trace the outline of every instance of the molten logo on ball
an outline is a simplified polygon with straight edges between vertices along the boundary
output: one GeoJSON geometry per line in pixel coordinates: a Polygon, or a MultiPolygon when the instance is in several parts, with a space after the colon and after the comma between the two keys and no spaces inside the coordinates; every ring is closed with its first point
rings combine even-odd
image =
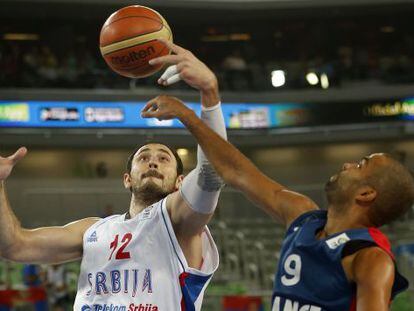
{"type": "Polygon", "coordinates": [[[155,53],[155,49],[151,46],[147,48],[137,51],[133,51],[128,54],[129,55],[111,57],[111,61],[113,64],[120,65],[127,65],[134,62],[139,61],[141,62],[142,60],[155,53]]]}

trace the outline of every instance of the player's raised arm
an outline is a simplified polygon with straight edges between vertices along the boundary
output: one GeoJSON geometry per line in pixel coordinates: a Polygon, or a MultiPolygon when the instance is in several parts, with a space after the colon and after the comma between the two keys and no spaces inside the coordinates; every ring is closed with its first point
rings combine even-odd
{"type": "Polygon", "coordinates": [[[269,178],[265,175],[247,158],[237,149],[214,132],[199,119],[192,110],[188,108],[179,100],[175,98],[163,96],[155,99],[148,103],[143,112],[143,117],[154,117],[162,119],[178,118],[194,136],[219,175],[223,178],[226,183],[241,191],[251,200],[274,218],[287,226],[297,217],[307,211],[317,209],[316,205],[310,198],[295,192],[289,190],[285,187],[269,178]]]}
{"type": "Polygon", "coordinates": [[[10,174],[15,164],[24,157],[27,152],[26,148],[21,148],[14,154],[6,158],[0,157],[0,257],[14,261],[36,263],[55,263],[78,259],[82,256],[82,250],[83,234],[88,227],[98,220],[95,218],[89,218],[72,223],[62,227],[53,227],[30,230],[22,228],[18,220],[12,210],[9,203],[5,187],[5,181],[10,174]]]}
{"type": "MultiPolygon", "coordinates": [[[[185,177],[179,192],[171,194],[167,200],[167,207],[170,212],[172,221],[176,226],[177,235],[192,236],[201,232],[210,219],[216,207],[218,200],[221,188],[223,184],[221,179],[214,170],[213,166],[210,164],[201,148],[198,145],[197,156],[197,166],[185,177]]],[[[213,72],[202,62],[189,51],[179,46],[167,41],[163,41],[171,50],[174,54],[155,59],[150,62],[152,64],[168,64],[170,65],[158,81],[161,84],[167,86],[181,80],[200,91],[202,107],[201,119],[210,128],[224,139],[227,139],[226,129],[221,109],[217,79],[213,72]]]]}

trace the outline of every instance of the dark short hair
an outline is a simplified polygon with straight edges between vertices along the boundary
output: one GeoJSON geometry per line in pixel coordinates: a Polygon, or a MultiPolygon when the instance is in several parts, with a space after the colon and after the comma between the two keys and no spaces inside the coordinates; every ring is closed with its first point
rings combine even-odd
{"type": "Polygon", "coordinates": [[[127,172],[130,173],[132,168],[132,163],[135,155],[137,151],[141,148],[146,145],[153,144],[158,144],[162,145],[166,147],[171,151],[175,158],[177,163],[177,169],[176,167],[177,175],[178,176],[183,174],[183,163],[180,157],[175,149],[168,145],[163,143],[151,141],[134,149],[134,150],[129,156],[127,161],[126,168],[127,172]]]}
{"type": "Polygon", "coordinates": [[[369,217],[372,224],[379,227],[395,220],[404,215],[414,204],[414,181],[412,173],[400,162],[388,155],[386,155],[391,161],[389,164],[381,166],[367,178],[367,183],[377,191],[377,196],[373,204],[369,210],[369,217]]]}

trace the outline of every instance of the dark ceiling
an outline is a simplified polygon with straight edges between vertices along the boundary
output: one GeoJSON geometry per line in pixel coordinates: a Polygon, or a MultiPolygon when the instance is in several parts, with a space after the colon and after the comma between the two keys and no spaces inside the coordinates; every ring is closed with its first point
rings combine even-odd
{"type": "MultiPolygon", "coordinates": [[[[395,0],[391,1],[385,0],[377,0],[376,4],[362,5],[366,0],[348,0],[341,4],[331,1],[327,5],[325,1],[302,1],[300,6],[297,1],[248,1],[242,4],[236,1],[214,1],[214,5],[207,1],[170,1],[141,1],[144,5],[148,2],[162,14],[168,16],[168,20],[179,20],[182,25],[186,20],[190,23],[197,21],[224,21],[245,20],[251,22],[258,19],[276,18],[283,19],[291,17],[328,17],[351,15],[359,16],[364,15],[382,15],[397,14],[401,12],[414,11],[414,0],[395,0]],[[312,3],[317,3],[325,3],[324,8],[320,10],[320,4],[312,7],[312,3]],[[188,6],[178,6],[186,3],[188,6]],[[198,3],[193,5],[189,3],[198,3]]],[[[8,1],[0,1],[0,18],[5,19],[20,19],[24,18],[35,19],[43,18],[76,19],[103,19],[119,8],[134,2],[128,1],[102,1],[98,4],[92,0],[78,1],[34,1],[18,0],[8,1]]]]}

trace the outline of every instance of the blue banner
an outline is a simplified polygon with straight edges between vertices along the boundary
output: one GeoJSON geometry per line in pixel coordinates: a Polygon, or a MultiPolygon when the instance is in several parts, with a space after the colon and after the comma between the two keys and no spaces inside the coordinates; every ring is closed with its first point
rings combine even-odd
{"type": "MultiPolygon", "coordinates": [[[[227,129],[245,129],[268,128],[340,124],[400,120],[414,120],[414,101],[412,97],[407,99],[365,103],[334,103],[330,104],[280,103],[275,104],[253,103],[223,103],[222,108],[227,129]]],[[[140,113],[146,102],[52,101],[0,101],[0,127],[56,128],[183,128],[181,122],[175,119],[162,121],[155,119],[144,119],[140,117],[140,113]]],[[[187,103],[188,106],[199,114],[201,109],[199,103],[187,103]]]]}

